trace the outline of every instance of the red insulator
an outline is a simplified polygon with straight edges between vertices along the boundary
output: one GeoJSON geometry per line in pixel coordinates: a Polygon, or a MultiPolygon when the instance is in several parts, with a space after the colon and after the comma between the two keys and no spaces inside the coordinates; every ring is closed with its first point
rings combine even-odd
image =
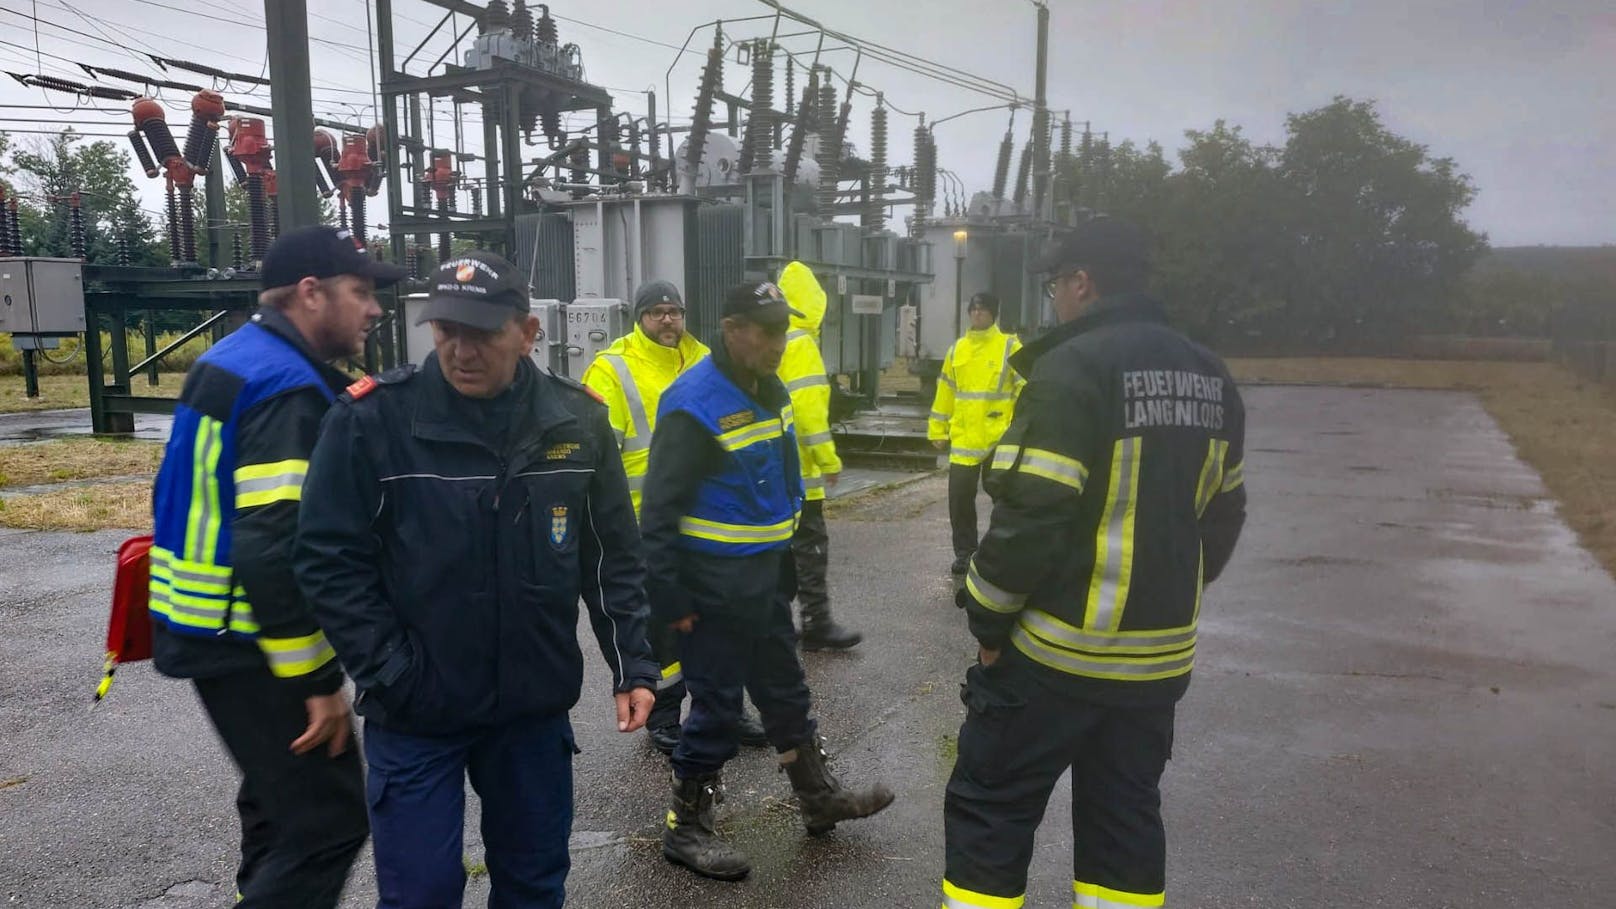
{"type": "Polygon", "coordinates": [[[336,142],[329,133],[323,130],[316,129],[314,133],[314,146],[316,162],[315,175],[317,189],[323,197],[330,197],[334,191],[337,171],[336,142]]]}

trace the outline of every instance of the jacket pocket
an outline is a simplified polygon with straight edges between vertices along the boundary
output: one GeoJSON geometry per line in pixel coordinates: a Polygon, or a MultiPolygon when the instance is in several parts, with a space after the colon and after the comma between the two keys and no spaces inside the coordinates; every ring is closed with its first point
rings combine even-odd
{"type": "Polygon", "coordinates": [[[1029,709],[1028,701],[1010,673],[1014,671],[1000,663],[990,668],[979,664],[971,667],[961,688],[961,699],[969,713],[958,738],[958,767],[971,780],[985,784],[1014,779],[1026,769],[1018,765],[1025,760],[1026,749],[1020,742],[1025,738],[1023,731],[1029,709]]]}

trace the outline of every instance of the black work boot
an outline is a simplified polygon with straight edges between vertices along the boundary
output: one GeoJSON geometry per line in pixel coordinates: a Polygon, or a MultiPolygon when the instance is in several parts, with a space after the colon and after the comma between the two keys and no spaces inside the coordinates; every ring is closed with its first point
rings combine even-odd
{"type": "Polygon", "coordinates": [[[765,747],[770,744],[766,731],[758,715],[751,710],[747,709],[744,706],[737,726],[737,737],[740,744],[751,747],[765,747]]]}
{"type": "Polygon", "coordinates": [[[803,649],[809,651],[834,650],[847,650],[862,642],[862,634],[858,633],[838,624],[827,616],[823,619],[809,620],[805,617],[803,630],[800,637],[803,649]]]}
{"type": "Polygon", "coordinates": [[[675,777],[672,782],[673,796],[672,807],[667,813],[663,841],[663,853],[666,859],[706,877],[728,881],[740,880],[750,872],[748,859],[717,836],[714,826],[714,807],[722,801],[720,776],[715,774],[707,777],[682,780],[675,777]]]}
{"type": "Polygon", "coordinates": [[[866,790],[845,789],[829,769],[821,741],[816,739],[782,756],[782,764],[800,801],[802,818],[809,834],[817,836],[830,832],[838,822],[871,816],[889,806],[895,798],[894,793],[880,783],[866,790]]]}
{"type": "Polygon", "coordinates": [[[653,748],[665,755],[671,755],[676,748],[681,736],[682,726],[676,721],[670,723],[666,722],[653,726],[648,723],[646,728],[649,741],[653,748]]]}

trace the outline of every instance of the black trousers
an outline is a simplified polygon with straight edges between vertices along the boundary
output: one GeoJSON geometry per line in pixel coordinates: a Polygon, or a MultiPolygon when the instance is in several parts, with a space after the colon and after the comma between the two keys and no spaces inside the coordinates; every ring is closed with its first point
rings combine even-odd
{"type": "Polygon", "coordinates": [[[662,672],[655,695],[653,707],[647,719],[647,727],[651,729],[680,724],[682,707],[686,694],[679,654],[678,633],[664,624],[653,621],[648,636],[656,660],[662,672]]]}
{"type": "Polygon", "coordinates": [[[985,463],[968,466],[951,463],[949,467],[948,499],[954,556],[959,560],[968,559],[976,550],[980,540],[977,521],[976,497],[981,484],[985,463]]]}
{"type": "Polygon", "coordinates": [[[353,861],[366,840],[368,828],[359,744],[354,738],[341,756],[330,758],[324,745],[299,757],[288,747],[307,727],[307,711],[303,700],[265,668],[219,677],[193,680],[205,711],[243,777],[236,800],[242,823],[241,861],[236,879],[243,909],[323,909],[337,906],[353,861]]]}
{"type": "Polygon", "coordinates": [[[1175,706],[1113,707],[1063,696],[1034,677],[1040,670],[1008,647],[993,667],[972,666],[961,693],[969,711],[958,740],[958,757],[945,794],[945,893],[962,906],[1001,905],[983,897],[1014,898],[1024,895],[1035,835],[1054,785],[1069,767],[1072,771],[1074,875],[1080,905],[1160,906],[1165,883],[1165,836],[1160,811],[1159,780],[1171,753],[1175,706]]]}
{"type": "Polygon", "coordinates": [[[788,603],[794,599],[800,604],[803,629],[829,623],[831,616],[827,577],[829,541],[822,500],[804,501],[798,526],[791,542],[791,556],[783,567],[782,592],[788,603]]]}
{"type": "Polygon", "coordinates": [[[743,691],[750,694],[772,746],[781,753],[815,740],[816,725],[811,715],[811,697],[797,651],[797,641],[789,600],[777,595],[768,602],[756,604],[760,615],[742,620],[728,616],[705,616],[696,622],[691,632],[679,635],[681,662],[692,705],[671,762],[677,777],[689,780],[715,774],[738,751],[738,729],[743,707],[743,691]]]}

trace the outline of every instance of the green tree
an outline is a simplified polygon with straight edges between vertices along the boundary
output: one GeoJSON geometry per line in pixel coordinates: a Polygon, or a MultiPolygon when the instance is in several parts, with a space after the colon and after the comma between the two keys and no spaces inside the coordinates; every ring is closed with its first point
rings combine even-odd
{"type": "Polygon", "coordinates": [[[1296,244],[1285,315],[1286,327],[1311,341],[1334,342],[1437,328],[1443,308],[1458,292],[1460,279],[1486,249],[1485,237],[1471,230],[1460,217],[1475,195],[1474,185],[1451,158],[1431,158],[1426,148],[1388,131],[1371,102],[1337,97],[1329,106],[1287,118],[1288,139],[1279,159],[1279,171],[1286,188],[1283,216],[1296,244]]]}
{"type": "Polygon", "coordinates": [[[33,255],[68,257],[72,255],[68,219],[68,196],[77,191],[80,195],[85,226],[87,261],[100,264],[116,264],[120,236],[129,244],[131,264],[163,264],[166,260],[152,221],[141,208],[132,177],[133,166],[126,152],[109,141],[87,142],[70,127],[55,135],[32,140],[11,154],[10,172],[18,188],[31,203],[19,212],[25,251],[33,255]]]}

